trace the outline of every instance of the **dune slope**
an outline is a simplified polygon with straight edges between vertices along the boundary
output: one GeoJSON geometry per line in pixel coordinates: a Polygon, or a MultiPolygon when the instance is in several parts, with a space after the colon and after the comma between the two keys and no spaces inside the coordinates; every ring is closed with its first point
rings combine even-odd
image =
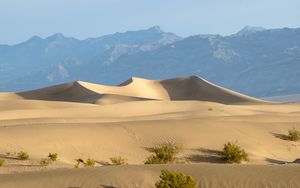
{"type": "Polygon", "coordinates": [[[40,89],[32,91],[24,92],[17,93],[17,94],[25,99],[41,100],[52,101],[56,101],[77,102],[88,102],[86,103],[92,102],[100,97],[100,94],[92,91],[87,88],[83,87],[79,82],[73,82],[71,83],[63,84],[45,88],[40,89]]]}
{"type": "Polygon", "coordinates": [[[232,91],[215,85],[205,80],[195,76],[180,78],[159,81],[153,80],[148,80],[140,78],[132,78],[123,83],[118,86],[107,86],[80,81],[55,86],[32,91],[18,93],[18,95],[26,99],[62,101],[79,102],[87,103],[108,104],[123,102],[143,100],[193,100],[217,102],[226,104],[243,103],[259,103],[264,102],[257,99],[237,93],[232,91]]]}
{"type": "Polygon", "coordinates": [[[253,103],[264,102],[257,99],[235,92],[221,87],[213,84],[201,78],[194,76],[184,78],[178,78],[166,80],[161,81],[162,86],[166,89],[169,95],[171,100],[193,100],[208,101],[228,104],[239,103],[253,103]]]}
{"type": "Polygon", "coordinates": [[[263,188],[267,187],[278,188],[283,188],[298,187],[300,183],[299,172],[300,174],[300,168],[295,165],[278,166],[252,165],[237,166],[237,165],[194,165],[171,165],[137,166],[109,167],[105,167],[86,169],[68,169],[54,170],[42,172],[26,173],[10,175],[4,175],[0,176],[0,188],[33,188],[52,188],[56,187],[81,188],[131,188],[135,187],[152,188],[154,187],[156,181],[158,181],[161,169],[170,169],[188,174],[194,177],[200,188],[254,188],[263,188]]]}

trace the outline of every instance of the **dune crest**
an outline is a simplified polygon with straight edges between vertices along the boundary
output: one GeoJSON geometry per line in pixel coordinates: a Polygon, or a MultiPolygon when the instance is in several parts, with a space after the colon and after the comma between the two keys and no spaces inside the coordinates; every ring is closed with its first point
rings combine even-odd
{"type": "Polygon", "coordinates": [[[265,102],[239,93],[238,93],[211,83],[197,76],[189,76],[191,77],[186,77],[163,80],[149,80],[141,78],[133,77],[122,83],[117,86],[109,86],[97,84],[81,81],[77,81],[36,90],[18,93],[16,94],[25,99],[58,101],[75,102],[99,104],[109,104],[133,101],[148,100],[180,101],[191,100],[215,102],[226,104],[245,103],[258,103],[265,102]]]}
{"type": "Polygon", "coordinates": [[[31,91],[17,93],[17,94],[25,99],[37,100],[58,101],[74,102],[91,103],[100,97],[100,94],[93,91],[81,85],[80,81],[76,81],[70,83],[62,84],[49,87],[35,90],[31,91]]]}
{"type": "Polygon", "coordinates": [[[216,102],[225,104],[244,103],[254,103],[263,102],[262,100],[256,99],[242,94],[216,85],[207,81],[206,80],[196,76],[189,76],[191,77],[177,78],[165,80],[160,82],[162,86],[166,89],[169,94],[171,100],[194,100],[205,101],[216,102]]]}

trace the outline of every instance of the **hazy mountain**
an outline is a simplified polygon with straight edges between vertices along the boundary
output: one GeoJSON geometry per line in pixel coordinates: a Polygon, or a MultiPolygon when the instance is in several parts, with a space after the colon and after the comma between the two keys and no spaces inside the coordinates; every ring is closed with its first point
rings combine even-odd
{"type": "Polygon", "coordinates": [[[266,29],[262,27],[255,27],[247,26],[245,27],[238,32],[237,35],[244,35],[253,34],[260,31],[265,31],[266,29]]]}
{"type": "Polygon", "coordinates": [[[300,103],[300,94],[296,94],[292,95],[288,95],[280,96],[268,97],[262,98],[265,100],[277,102],[293,103],[297,102],[295,103],[300,103]]]}
{"type": "Polygon", "coordinates": [[[102,71],[119,58],[124,55],[131,55],[140,52],[152,51],[160,47],[174,42],[182,38],[174,34],[161,31],[159,27],[155,26],[145,30],[135,31],[130,31],[123,33],[117,33],[96,38],[91,38],[84,40],[79,40],[70,37],[66,37],[61,34],[55,34],[45,39],[35,36],[20,44],[11,46],[5,45],[0,45],[0,91],[6,91],[25,90],[57,83],[68,81],[75,79],[84,79],[96,78],[102,71]]]}
{"type": "Polygon", "coordinates": [[[208,35],[201,35],[188,37],[183,39],[174,34],[164,32],[158,27],[154,27],[144,30],[132,31],[83,40],[66,37],[60,34],[56,34],[45,39],[34,37],[23,43],[11,46],[0,45],[0,91],[13,91],[26,90],[74,80],[79,80],[107,84],[117,84],[130,77],[137,76],[152,79],[163,79],[173,77],[191,75],[198,75],[223,86],[254,96],[263,96],[284,95],[296,93],[300,93],[300,29],[291,29],[287,28],[267,30],[259,27],[246,27],[232,36],[208,35]]]}

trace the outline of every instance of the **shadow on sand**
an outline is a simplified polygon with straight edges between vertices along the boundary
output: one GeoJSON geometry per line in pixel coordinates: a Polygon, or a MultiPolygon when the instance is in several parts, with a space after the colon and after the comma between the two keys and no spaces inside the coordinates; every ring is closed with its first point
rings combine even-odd
{"type": "Polygon", "coordinates": [[[101,165],[104,166],[111,166],[111,164],[109,162],[105,161],[96,161],[96,163],[101,165]]]}
{"type": "Polygon", "coordinates": [[[275,159],[267,158],[264,160],[266,161],[273,164],[286,164],[291,162],[280,160],[275,159]]]}
{"type": "Polygon", "coordinates": [[[117,188],[117,187],[106,185],[100,185],[101,188],[117,188]]]}
{"type": "Polygon", "coordinates": [[[202,163],[200,162],[209,163],[225,163],[225,159],[220,156],[221,151],[217,150],[213,150],[204,148],[201,148],[196,150],[200,152],[203,154],[194,154],[187,157],[186,156],[186,160],[188,160],[195,163],[202,163]]]}
{"type": "Polygon", "coordinates": [[[17,160],[21,160],[17,157],[13,156],[9,156],[5,154],[0,154],[0,158],[5,159],[17,160]]]}
{"type": "Polygon", "coordinates": [[[272,135],[277,138],[284,140],[289,140],[289,137],[287,135],[283,134],[275,133],[271,132],[272,135]]]}

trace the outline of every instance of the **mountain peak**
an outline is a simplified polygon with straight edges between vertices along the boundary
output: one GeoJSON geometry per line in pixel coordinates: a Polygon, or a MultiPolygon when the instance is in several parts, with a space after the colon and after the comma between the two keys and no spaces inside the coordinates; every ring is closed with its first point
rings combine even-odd
{"type": "Polygon", "coordinates": [[[28,42],[35,42],[43,40],[42,38],[36,35],[32,36],[29,40],[28,38],[28,42]]]}
{"type": "Polygon", "coordinates": [[[56,33],[46,38],[46,40],[60,40],[65,38],[65,36],[61,33],[56,33]]]}
{"type": "Polygon", "coordinates": [[[245,26],[244,28],[240,30],[237,34],[239,35],[243,35],[252,34],[258,32],[267,30],[263,27],[255,26],[245,26]]]}
{"type": "Polygon", "coordinates": [[[163,33],[163,31],[160,26],[155,26],[151,27],[148,29],[147,30],[158,33],[163,33]]]}

